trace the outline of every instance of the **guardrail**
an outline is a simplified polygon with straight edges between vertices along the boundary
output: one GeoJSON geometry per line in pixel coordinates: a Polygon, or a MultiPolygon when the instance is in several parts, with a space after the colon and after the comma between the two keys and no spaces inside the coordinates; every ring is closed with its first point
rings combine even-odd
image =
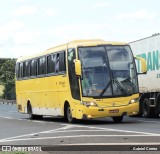
{"type": "Polygon", "coordinates": [[[10,100],[0,99],[0,103],[9,105],[9,104],[13,105],[16,104],[16,100],[10,100]]]}

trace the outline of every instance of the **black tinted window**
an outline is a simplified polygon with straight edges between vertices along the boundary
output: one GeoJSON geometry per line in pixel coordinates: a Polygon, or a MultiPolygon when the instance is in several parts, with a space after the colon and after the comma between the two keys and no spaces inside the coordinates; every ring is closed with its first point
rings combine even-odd
{"type": "Polygon", "coordinates": [[[37,61],[35,60],[31,60],[31,76],[36,76],[37,74],[37,61]]]}
{"type": "Polygon", "coordinates": [[[66,67],[65,62],[66,64],[65,59],[65,52],[61,52],[60,54],[59,52],[59,72],[63,72],[66,71],[66,67]]]}
{"type": "Polygon", "coordinates": [[[24,77],[23,76],[23,63],[22,62],[18,65],[20,65],[20,78],[24,77]]]}
{"type": "Polygon", "coordinates": [[[15,70],[16,72],[16,77],[17,79],[20,78],[20,63],[17,63],[16,66],[15,70]]]}
{"type": "Polygon", "coordinates": [[[22,77],[25,77],[26,66],[24,61],[23,63],[23,70],[22,77]]]}
{"type": "Polygon", "coordinates": [[[55,66],[56,56],[54,55],[50,55],[48,56],[47,57],[47,74],[52,73],[56,72],[55,71],[55,66]]]}
{"type": "Polygon", "coordinates": [[[25,73],[24,71],[25,77],[29,77],[30,75],[30,61],[26,61],[25,64],[25,73]]]}
{"type": "Polygon", "coordinates": [[[45,57],[42,57],[38,59],[38,75],[40,75],[45,74],[45,70],[46,66],[45,57]]]}

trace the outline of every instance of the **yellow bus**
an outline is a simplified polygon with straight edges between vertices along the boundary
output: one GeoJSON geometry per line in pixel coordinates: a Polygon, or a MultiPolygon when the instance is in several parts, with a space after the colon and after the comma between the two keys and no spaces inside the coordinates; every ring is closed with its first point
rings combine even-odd
{"type": "MultiPolygon", "coordinates": [[[[42,116],[58,116],[66,118],[67,121],[71,123],[76,119],[90,119],[106,117],[112,117],[114,122],[120,122],[123,120],[123,116],[130,115],[136,115],[139,110],[139,100],[138,81],[135,60],[129,45],[125,43],[115,42],[109,42],[102,40],[76,40],[65,44],[51,48],[41,53],[30,56],[19,58],[16,63],[16,94],[18,111],[22,113],[28,113],[30,119],[42,118],[42,116]]],[[[142,73],[146,73],[146,66],[144,60],[140,58],[142,73]]]]}

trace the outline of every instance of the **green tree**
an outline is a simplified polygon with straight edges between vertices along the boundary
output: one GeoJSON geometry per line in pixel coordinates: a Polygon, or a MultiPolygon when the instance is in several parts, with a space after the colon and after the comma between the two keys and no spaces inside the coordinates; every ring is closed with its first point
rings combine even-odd
{"type": "Polygon", "coordinates": [[[8,60],[10,59],[8,58],[0,58],[0,68],[3,64],[4,63],[8,60]]]}
{"type": "Polygon", "coordinates": [[[16,99],[15,94],[15,80],[10,80],[12,81],[8,81],[4,84],[5,88],[3,92],[3,94],[2,98],[10,100],[15,100],[16,99]]]}
{"type": "Polygon", "coordinates": [[[15,69],[16,59],[7,59],[0,67],[0,83],[4,85],[5,88],[3,92],[3,96],[1,96],[5,99],[15,99],[15,69]]]}
{"type": "Polygon", "coordinates": [[[3,64],[0,69],[0,79],[3,84],[8,82],[9,81],[13,80],[15,77],[15,66],[16,60],[14,59],[10,59],[8,60],[4,63],[3,64]]]}

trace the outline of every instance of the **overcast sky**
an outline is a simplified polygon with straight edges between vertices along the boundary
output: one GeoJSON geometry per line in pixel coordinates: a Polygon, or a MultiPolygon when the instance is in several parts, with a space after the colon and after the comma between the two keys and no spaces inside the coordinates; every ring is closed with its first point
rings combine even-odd
{"type": "Polygon", "coordinates": [[[129,42],[146,37],[150,36],[155,33],[160,33],[160,0],[0,0],[0,14],[1,18],[0,23],[0,57],[6,57],[17,58],[22,56],[39,52],[59,44],[68,42],[72,40],[79,39],[102,39],[110,41],[116,41],[129,42]]]}

